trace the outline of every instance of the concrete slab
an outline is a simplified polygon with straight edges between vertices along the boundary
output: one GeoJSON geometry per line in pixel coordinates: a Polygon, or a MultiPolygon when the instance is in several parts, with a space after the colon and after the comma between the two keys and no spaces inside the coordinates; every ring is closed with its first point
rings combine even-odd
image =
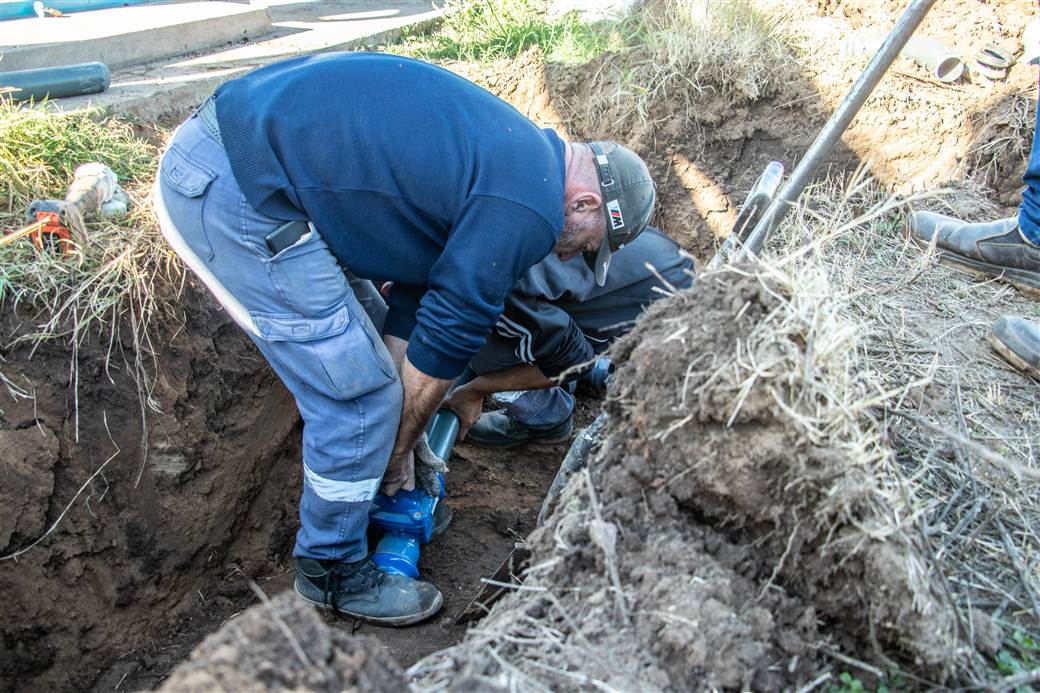
{"type": "Polygon", "coordinates": [[[297,55],[334,50],[350,50],[388,42],[398,37],[404,29],[417,30],[438,20],[443,10],[428,0],[320,0],[312,2],[268,3],[273,25],[272,33],[259,40],[206,55],[162,62],[114,72],[111,89],[101,94],[61,99],[52,102],[52,107],[67,110],[95,107],[130,115],[144,121],[183,116],[225,81],[257,67],[297,55]]]}
{"type": "Polygon", "coordinates": [[[271,30],[271,17],[265,6],[216,1],[131,6],[72,14],[64,17],[24,19],[0,22],[0,53],[4,54],[0,66],[5,70],[20,70],[101,61],[113,70],[216,47],[268,34],[271,30]]]}

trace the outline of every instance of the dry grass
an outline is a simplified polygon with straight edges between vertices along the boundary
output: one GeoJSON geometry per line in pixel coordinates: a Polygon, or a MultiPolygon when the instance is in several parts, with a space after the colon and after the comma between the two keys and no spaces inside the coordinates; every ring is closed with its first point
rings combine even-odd
{"type": "Polygon", "coordinates": [[[729,104],[752,102],[774,93],[793,75],[796,66],[783,29],[787,11],[782,3],[750,0],[652,0],[631,21],[629,47],[610,56],[596,76],[589,91],[592,97],[587,106],[589,115],[608,111],[615,126],[635,116],[642,121],[654,121],[681,116],[687,119],[698,120],[698,107],[707,101],[729,104]]]}
{"type": "Polygon", "coordinates": [[[980,183],[992,187],[1003,183],[1003,178],[1011,176],[1010,166],[1027,159],[1035,120],[1036,102],[1035,91],[1031,90],[1027,92],[1014,92],[991,106],[972,115],[972,125],[975,131],[975,145],[966,153],[965,164],[967,172],[980,183]]]}
{"type": "MultiPolygon", "coordinates": [[[[898,671],[907,654],[928,666],[899,673],[925,687],[970,657],[947,591],[933,569],[929,535],[919,523],[917,481],[904,473],[889,442],[887,421],[877,415],[891,402],[905,400],[928,383],[927,375],[879,387],[880,381],[858,347],[861,327],[848,313],[863,285],[837,284],[821,257],[826,247],[864,225],[891,218],[895,205],[880,199],[867,214],[824,218],[805,213],[790,220],[788,243],[801,244],[822,228],[828,235],[800,253],[771,261],[748,275],[744,269],[726,268],[650,310],[651,333],[630,338],[647,370],[618,372],[624,382],[612,394],[629,428],[611,434],[643,438],[645,445],[612,440],[592,463],[601,484],[619,476],[610,466],[631,453],[643,457],[651,468],[643,496],[650,528],[621,522],[619,533],[644,536],[648,544],[683,536],[683,524],[700,521],[754,550],[766,570],[753,583],[759,602],[778,589],[811,604],[837,604],[864,589],[869,593],[847,611],[842,629],[876,636],[874,659],[863,663],[824,633],[814,647],[822,664],[833,656],[837,672],[854,665],[877,673],[898,671]],[[740,331],[736,343],[703,334],[714,331],[704,324],[707,305],[739,308],[747,289],[722,302],[706,304],[699,296],[708,282],[725,284],[737,275],[751,279],[775,299],[764,318],[740,331]],[[681,477],[698,480],[682,501],[696,512],[672,520],[646,505],[669,458],[683,462],[665,488],[681,477]],[[775,435],[778,420],[809,444],[784,460],[744,458],[736,436],[775,435]],[[675,384],[663,402],[648,402],[647,378],[675,384]],[[773,487],[774,476],[780,496],[743,495],[741,489],[773,487]],[[679,365],[657,358],[668,352],[692,359],[679,365]],[[727,515],[718,525],[706,520],[716,511],[727,515]]],[[[595,538],[602,521],[596,494],[613,493],[585,474],[571,479],[556,510],[530,539],[534,554],[521,589],[498,606],[460,645],[422,660],[409,672],[420,689],[436,690],[463,675],[489,676],[499,686],[538,690],[574,686],[612,691],[661,686],[660,671],[652,684],[641,678],[646,671],[670,667],[653,656],[660,621],[701,632],[725,632],[723,623],[685,621],[688,595],[679,586],[703,582],[701,568],[688,574],[667,563],[642,563],[661,559],[651,550],[614,558],[614,543],[595,538]],[[606,570],[592,567],[573,538],[582,531],[601,549],[606,570]],[[658,582],[675,581],[676,588],[658,605],[646,585],[648,573],[658,582]],[[615,560],[625,565],[619,581],[615,560]]],[[[721,615],[737,621],[740,604],[721,615]]],[[[774,666],[795,668],[798,662],[780,660],[774,666]]],[[[703,566],[714,559],[692,553],[703,566]]]]}
{"type": "MultiPolygon", "coordinates": [[[[28,343],[30,355],[45,341],[58,340],[69,346],[72,396],[76,404],[80,347],[90,338],[105,346],[105,371],[124,369],[138,384],[142,417],[154,404],[150,397],[155,362],[150,326],[164,304],[162,296],[172,294],[183,275],[167,249],[151,214],[148,196],[157,161],[157,147],[139,138],[129,123],[94,113],[64,114],[0,101],[0,167],[5,173],[6,189],[0,192],[0,225],[7,233],[24,224],[24,210],[32,199],[62,198],[78,164],[98,160],[114,168],[131,200],[131,212],[123,218],[89,220],[86,237],[77,237],[70,257],[37,251],[26,239],[0,249],[0,303],[6,316],[0,347],[7,351],[28,343]]],[[[32,384],[10,382],[0,374],[11,397],[31,396],[32,384]]],[[[78,437],[78,405],[74,408],[74,430],[78,437]]]]}
{"type": "MultiPolygon", "coordinates": [[[[673,424],[658,432],[658,455],[709,429],[687,427],[689,421],[704,421],[704,410],[682,408],[710,383],[712,403],[727,403],[724,418],[739,422],[747,407],[762,408],[761,394],[768,391],[788,421],[819,448],[837,451],[844,472],[809,483],[791,469],[791,521],[775,528],[802,564],[785,567],[783,552],[759,597],[778,586],[791,591],[814,543],[797,536],[850,525],[861,539],[824,542],[823,555],[836,554],[843,562],[883,544],[897,548],[899,579],[909,588],[912,606],[894,626],[905,631],[903,656],[881,647],[863,661],[825,640],[816,645],[825,669],[810,685],[871,674],[880,679],[895,672],[904,686],[931,688],[941,684],[904,654],[943,656],[959,681],[986,688],[1018,685],[1029,672],[1005,680],[1007,658],[1030,662],[1039,638],[1040,501],[1035,492],[1040,475],[1040,400],[1037,383],[1010,368],[990,351],[983,338],[988,323],[1007,311],[1040,320],[1040,309],[1001,283],[977,282],[935,264],[934,252],[911,245],[901,232],[908,209],[926,206],[951,212],[979,200],[969,188],[898,199],[885,195],[876,183],[857,174],[850,181],[822,183],[809,190],[784,225],[757,276],[780,302],[731,352],[701,353],[679,379],[673,424]],[[994,624],[1005,634],[1002,652],[994,659],[994,624]],[[813,482],[830,489],[807,507],[813,482]]],[[[588,566],[588,557],[574,546],[575,533],[593,536],[599,488],[581,473],[571,479],[554,514],[530,538],[534,554],[522,586],[500,603],[459,645],[421,660],[408,672],[419,690],[440,690],[467,677],[508,688],[547,690],[573,686],[602,690],[658,687],[661,680],[645,677],[662,664],[652,658],[647,618],[704,630],[712,624],[682,622],[682,611],[648,612],[647,593],[631,579],[640,555],[621,556],[623,585],[612,578],[612,553],[601,547],[607,570],[588,566]],[[630,594],[626,612],[615,603],[630,594]],[[625,624],[628,611],[637,626],[625,624]]],[[[695,287],[672,301],[691,303],[692,324],[679,309],[667,311],[676,340],[701,327],[695,287]]],[[[686,453],[695,476],[708,476],[728,458],[716,440],[709,458],[686,453]]],[[[735,502],[725,524],[750,529],[763,520],[735,502]]],[[[864,585],[879,591],[867,598],[883,605],[898,594],[886,579],[864,585]]],[[[659,581],[698,579],[643,564],[659,581]]],[[[742,487],[741,474],[757,473],[735,464],[730,484],[742,487]]],[[[767,535],[752,542],[762,554],[777,540],[767,535]]],[[[602,453],[594,464],[599,479],[610,478],[602,453]]],[[[892,638],[893,623],[877,622],[878,633],[892,638]]],[[[662,519],[654,531],[666,535],[669,527],[662,519]]],[[[675,609],[686,603],[676,591],[675,609]]]]}
{"type": "MultiPolygon", "coordinates": [[[[1035,641],[1040,630],[1040,533],[1040,501],[1035,493],[1040,474],[1040,401],[1038,384],[1003,362],[984,341],[987,329],[1000,315],[1010,313],[1040,320],[1040,307],[1001,282],[976,280],[936,264],[934,250],[918,248],[903,235],[907,207],[930,208],[948,213],[974,209],[976,217],[990,212],[970,186],[895,204],[873,181],[856,177],[846,184],[824,183],[809,191],[776,247],[797,248],[826,272],[833,290],[845,295],[843,313],[857,324],[859,364],[871,377],[876,398],[864,413],[875,420],[892,450],[895,473],[900,477],[928,553],[928,571],[941,578],[950,603],[957,609],[966,639],[977,644],[973,608],[989,613],[1007,634],[1024,633],[1035,641]]],[[[992,663],[977,656],[968,663],[965,674],[981,682],[993,676],[992,663]]],[[[1015,647],[1015,640],[1005,640],[1005,647],[1015,647]]]]}

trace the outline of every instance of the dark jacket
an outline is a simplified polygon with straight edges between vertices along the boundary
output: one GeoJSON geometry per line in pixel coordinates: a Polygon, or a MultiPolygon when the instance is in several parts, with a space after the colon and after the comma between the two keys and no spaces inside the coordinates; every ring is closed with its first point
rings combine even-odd
{"type": "MultiPolygon", "coordinates": [[[[548,377],[555,377],[572,367],[591,362],[597,354],[605,350],[611,341],[629,330],[642,310],[651,302],[666,295],[657,290],[668,288],[646,265],[651,264],[663,278],[676,289],[687,288],[692,282],[693,263],[688,255],[681,255],[679,246],[655,228],[649,228],[633,242],[613,254],[605,286],[597,287],[593,274],[580,256],[565,263],[552,254],[524,273],[506,300],[505,308],[487,342],[470,364],[477,374],[486,374],[521,364],[535,364],[548,377]]],[[[569,379],[581,373],[579,369],[568,374],[569,379]]]]}

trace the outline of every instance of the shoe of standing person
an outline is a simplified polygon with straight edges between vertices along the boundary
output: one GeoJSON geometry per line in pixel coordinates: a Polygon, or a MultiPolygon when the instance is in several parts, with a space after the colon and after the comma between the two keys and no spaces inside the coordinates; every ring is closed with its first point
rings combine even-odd
{"type": "Polygon", "coordinates": [[[934,241],[941,263],[975,274],[1003,279],[1031,296],[1040,298],[1040,247],[1026,240],[1020,229],[1017,216],[992,222],[968,223],[955,218],[933,212],[919,211],[910,215],[909,226],[911,237],[921,245],[929,245],[934,241]]]}
{"type": "Polygon", "coordinates": [[[430,583],[382,571],[368,558],[351,563],[301,558],[297,558],[294,587],[297,594],[313,605],[381,625],[392,626],[410,625],[431,617],[441,608],[443,597],[437,588],[430,583]]]}
{"type": "Polygon", "coordinates": [[[1028,374],[1040,381],[1040,323],[1013,316],[1004,316],[992,325],[987,335],[987,339],[996,351],[1015,368],[1028,374]]]}

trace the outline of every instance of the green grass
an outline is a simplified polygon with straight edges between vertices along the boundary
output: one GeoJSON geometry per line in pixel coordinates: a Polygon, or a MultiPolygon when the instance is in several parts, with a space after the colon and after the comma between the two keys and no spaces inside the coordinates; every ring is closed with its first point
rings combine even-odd
{"type": "Polygon", "coordinates": [[[906,684],[900,675],[891,675],[877,685],[875,689],[871,690],[858,677],[847,671],[843,671],[822,690],[826,693],[892,693],[906,689],[906,684]]]}
{"type": "Polygon", "coordinates": [[[428,61],[451,60],[484,61],[515,57],[534,45],[541,47],[546,61],[562,63],[582,63],[624,43],[617,27],[604,24],[588,24],[569,14],[557,19],[549,19],[546,15],[547,2],[540,0],[470,0],[449,5],[440,29],[430,36],[408,36],[402,44],[394,47],[395,51],[428,61]]]}
{"type": "Polygon", "coordinates": [[[130,124],[112,119],[99,119],[96,114],[86,113],[58,114],[41,107],[31,107],[14,104],[8,99],[0,99],[0,177],[5,182],[0,191],[0,213],[20,215],[30,200],[37,198],[62,198],[77,166],[88,161],[99,161],[111,167],[123,181],[135,181],[153,173],[156,165],[156,150],[135,135],[130,124]]]}
{"type": "Polygon", "coordinates": [[[773,94],[797,72],[796,60],[784,30],[786,18],[779,5],[758,0],[648,0],[642,8],[624,20],[586,23],[573,13],[551,19],[546,15],[547,0],[466,0],[450,5],[441,26],[431,34],[411,36],[388,50],[430,61],[485,61],[516,57],[532,46],[540,46],[543,62],[579,66],[606,54],[602,64],[587,75],[590,96],[573,115],[585,124],[582,130],[614,129],[624,122],[658,120],[662,113],[679,114],[695,121],[706,96],[733,103],[748,103],[773,94]]]}
{"type": "MultiPolygon", "coordinates": [[[[1030,636],[1020,631],[1015,630],[1009,634],[1005,634],[1004,642],[1005,647],[996,654],[996,670],[1003,676],[1013,676],[1040,668],[1040,644],[1030,636]]],[[[1029,686],[1021,686],[1015,689],[1016,693],[1025,693],[1036,690],[1029,686]]]]}

